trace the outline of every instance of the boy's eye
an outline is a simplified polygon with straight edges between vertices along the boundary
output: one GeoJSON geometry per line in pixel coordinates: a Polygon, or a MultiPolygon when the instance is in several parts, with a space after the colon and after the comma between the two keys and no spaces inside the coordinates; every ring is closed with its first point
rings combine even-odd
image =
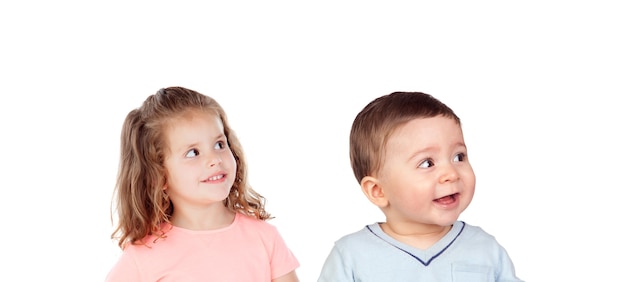
{"type": "Polygon", "coordinates": [[[428,168],[434,166],[434,162],[430,159],[426,159],[428,160],[425,160],[418,165],[419,168],[428,168]]]}
{"type": "Polygon", "coordinates": [[[464,153],[460,153],[455,155],[453,161],[456,162],[462,162],[466,160],[466,154],[464,153]]]}
{"type": "Polygon", "coordinates": [[[185,156],[186,157],[188,158],[197,156],[199,155],[199,151],[196,149],[192,149],[188,151],[185,156]]]}

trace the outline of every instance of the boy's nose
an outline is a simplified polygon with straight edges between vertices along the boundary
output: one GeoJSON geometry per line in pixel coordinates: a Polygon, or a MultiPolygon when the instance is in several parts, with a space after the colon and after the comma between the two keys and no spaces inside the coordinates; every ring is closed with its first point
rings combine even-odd
{"type": "Polygon", "coordinates": [[[456,169],[453,165],[449,164],[451,165],[447,165],[442,168],[443,170],[440,176],[439,182],[442,183],[448,182],[455,181],[459,179],[459,175],[456,169]]]}

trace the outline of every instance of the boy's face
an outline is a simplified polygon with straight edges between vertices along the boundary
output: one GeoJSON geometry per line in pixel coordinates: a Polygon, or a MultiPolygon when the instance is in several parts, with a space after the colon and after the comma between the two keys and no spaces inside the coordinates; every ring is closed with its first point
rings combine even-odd
{"type": "Polygon", "coordinates": [[[175,207],[193,206],[200,207],[205,207],[210,204],[218,203],[223,206],[222,202],[228,195],[236,177],[236,162],[228,145],[221,120],[213,114],[202,112],[192,112],[170,122],[165,132],[169,150],[166,153],[166,158],[164,164],[167,171],[167,181],[165,189],[175,207]]]}
{"type": "Polygon", "coordinates": [[[423,227],[435,225],[442,226],[448,226],[454,223],[462,212],[468,207],[473,197],[475,186],[475,176],[467,157],[467,152],[461,127],[453,119],[441,116],[430,118],[417,118],[405,124],[392,133],[385,148],[386,152],[381,168],[377,174],[376,180],[384,195],[385,205],[381,207],[385,214],[389,223],[408,224],[417,224],[423,227]]]}

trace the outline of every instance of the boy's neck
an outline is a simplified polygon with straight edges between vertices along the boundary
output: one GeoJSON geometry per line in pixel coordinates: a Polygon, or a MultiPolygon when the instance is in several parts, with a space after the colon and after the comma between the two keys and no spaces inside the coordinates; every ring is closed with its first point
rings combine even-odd
{"type": "Polygon", "coordinates": [[[389,236],[405,244],[409,245],[418,249],[425,250],[431,247],[447,234],[452,229],[452,225],[447,226],[431,225],[416,225],[403,223],[397,224],[385,222],[380,224],[381,229],[389,236]]]}

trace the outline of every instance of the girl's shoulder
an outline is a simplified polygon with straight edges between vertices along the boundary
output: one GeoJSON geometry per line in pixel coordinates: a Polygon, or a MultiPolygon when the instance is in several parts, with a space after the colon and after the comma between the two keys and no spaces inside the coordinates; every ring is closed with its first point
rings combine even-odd
{"type": "Polygon", "coordinates": [[[247,215],[237,211],[234,224],[243,226],[248,227],[256,228],[262,230],[270,231],[272,232],[276,232],[276,227],[268,221],[259,219],[253,216],[247,215]]]}

